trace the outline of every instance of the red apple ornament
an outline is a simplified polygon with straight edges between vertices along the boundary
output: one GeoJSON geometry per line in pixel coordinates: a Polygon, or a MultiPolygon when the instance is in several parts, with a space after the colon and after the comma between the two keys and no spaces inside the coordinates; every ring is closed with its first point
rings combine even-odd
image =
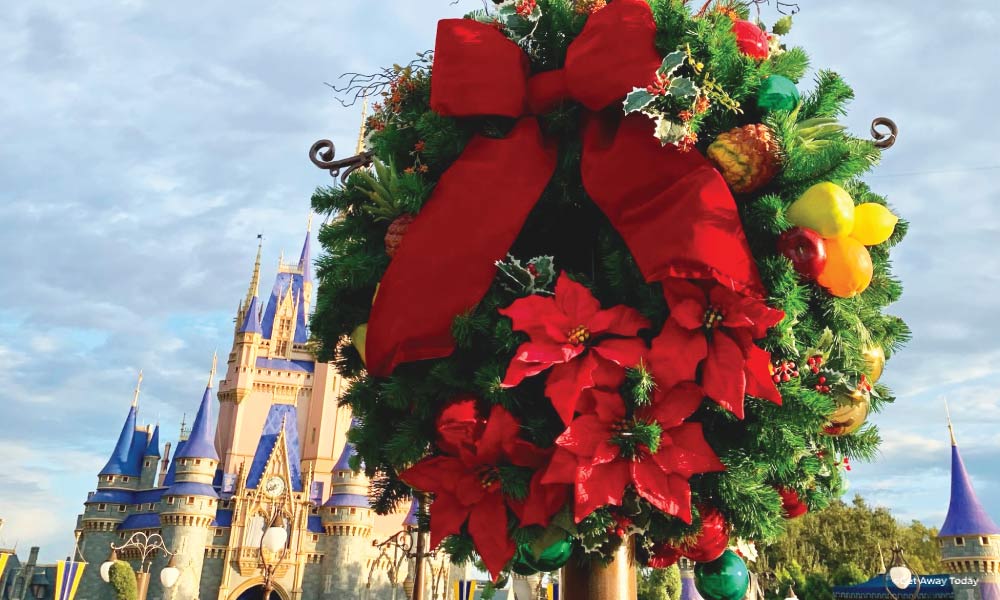
{"type": "Polygon", "coordinates": [[[744,20],[737,20],[733,22],[732,30],[736,37],[738,46],[741,53],[752,58],[761,60],[769,58],[769,41],[767,33],[762,30],[758,25],[752,22],[744,20]]]}
{"type": "Polygon", "coordinates": [[[801,227],[795,227],[782,233],[777,242],[777,248],[780,253],[791,260],[796,271],[804,276],[811,278],[817,278],[825,268],[827,261],[827,255],[825,241],[818,233],[810,229],[801,227]]]}
{"type": "Polygon", "coordinates": [[[777,490],[782,499],[782,507],[786,518],[793,519],[803,515],[808,512],[808,507],[800,498],[798,494],[795,490],[787,488],[779,487],[777,490]]]}

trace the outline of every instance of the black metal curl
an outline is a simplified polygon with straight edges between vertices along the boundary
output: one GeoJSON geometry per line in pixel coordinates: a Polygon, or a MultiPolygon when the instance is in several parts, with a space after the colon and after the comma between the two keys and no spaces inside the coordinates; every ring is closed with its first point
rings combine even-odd
{"type": "MultiPolygon", "coordinates": [[[[778,13],[782,15],[790,16],[798,14],[801,9],[797,3],[787,2],[780,0],[776,0],[776,8],[778,13]]],[[[770,0],[747,0],[743,3],[748,8],[754,5],[756,12],[758,21],[761,20],[762,6],[770,6],[770,0]]]]}
{"type": "Polygon", "coordinates": [[[895,144],[898,134],[898,127],[894,121],[885,117],[879,117],[873,120],[871,127],[871,134],[875,141],[875,146],[883,150],[891,147],[895,144]],[[887,131],[879,130],[883,126],[887,131]]]}
{"type": "Polygon", "coordinates": [[[314,143],[310,149],[309,154],[310,160],[316,167],[329,171],[332,177],[340,177],[341,183],[345,183],[348,177],[357,169],[366,167],[372,164],[374,153],[368,151],[340,160],[335,160],[335,145],[331,140],[323,139],[314,143]]]}

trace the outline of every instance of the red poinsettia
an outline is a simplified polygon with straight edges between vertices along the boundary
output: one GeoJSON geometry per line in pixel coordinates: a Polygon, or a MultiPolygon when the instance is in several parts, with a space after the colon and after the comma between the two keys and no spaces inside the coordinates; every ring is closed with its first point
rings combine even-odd
{"type": "Polygon", "coordinates": [[[637,493],[663,512],[691,523],[691,498],[689,480],[693,474],[724,470],[724,467],[704,438],[701,424],[684,422],[697,409],[703,398],[703,393],[695,384],[688,382],[675,387],[650,406],[639,409],[631,419],[627,419],[623,399],[616,393],[595,390],[596,413],[578,416],[556,442],[557,447],[542,483],[572,483],[575,487],[575,518],[577,523],[602,505],[620,505],[626,488],[631,485],[637,493]]]}
{"type": "Polygon", "coordinates": [[[738,417],[743,418],[743,397],[747,394],[781,404],[781,397],[770,376],[770,354],[755,345],[754,340],[764,337],[768,329],[784,319],[784,312],[767,307],[761,300],[744,296],[718,284],[696,283],[684,280],[664,282],[664,291],[671,313],[659,336],[654,340],[649,357],[650,370],[659,385],[668,388],[680,382],[694,380],[701,363],[701,383],[706,395],[738,417]]]}
{"type": "Polygon", "coordinates": [[[569,279],[564,272],[557,281],[554,297],[534,295],[519,299],[499,312],[512,320],[514,329],[527,333],[530,339],[519,347],[509,366],[502,387],[515,387],[525,379],[551,369],[546,382],[546,394],[565,424],[571,421],[582,391],[604,382],[618,378],[623,368],[637,365],[646,349],[642,340],[635,337],[638,331],[649,326],[649,322],[631,307],[619,306],[604,310],[586,287],[569,279]]]}
{"type": "Polygon", "coordinates": [[[463,397],[444,410],[438,420],[438,446],[446,454],[425,458],[399,475],[402,480],[416,489],[434,494],[434,500],[430,506],[431,546],[435,547],[447,536],[459,533],[466,522],[477,551],[495,578],[514,554],[516,547],[509,535],[508,508],[518,517],[520,526],[535,525],[546,526],[551,518],[566,502],[569,486],[542,484],[543,468],[552,452],[542,449],[519,437],[520,424],[510,413],[500,406],[493,407],[488,420],[481,419],[476,411],[476,399],[463,397]],[[514,498],[503,491],[501,471],[517,467],[534,469],[525,498],[514,498]]]}
{"type": "Polygon", "coordinates": [[[720,557],[729,545],[729,527],[724,517],[718,509],[710,506],[699,506],[699,512],[701,520],[701,528],[697,535],[684,541],[678,547],[666,542],[657,542],[652,546],[647,565],[653,568],[666,568],[673,564],[682,556],[696,562],[710,562],[720,557]]]}

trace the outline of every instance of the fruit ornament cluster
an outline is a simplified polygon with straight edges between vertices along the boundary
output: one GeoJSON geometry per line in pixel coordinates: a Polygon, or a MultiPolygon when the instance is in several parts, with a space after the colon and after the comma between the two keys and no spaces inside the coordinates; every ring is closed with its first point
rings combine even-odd
{"type": "Polygon", "coordinates": [[[556,570],[569,560],[610,560],[622,543],[633,545],[640,562],[662,568],[683,555],[698,562],[698,587],[707,600],[735,600],[745,591],[747,568],[736,548],[773,541],[789,518],[830,505],[846,488],[844,459],[871,459],[880,439],[866,418],[894,398],[879,380],[886,360],[910,338],[905,322],[884,312],[903,290],[890,271],[889,250],[905,236],[906,226],[860,179],[881,157],[873,142],[852,136],[837,120],[854,93],[836,73],[820,71],[813,86],[802,81],[809,62],[803,49],[789,46],[790,18],[767,27],[752,20],[744,4],[719,0],[696,12],[683,0],[507,0],[463,18],[441,21],[433,60],[398,68],[368,123],[366,144],[376,160],[338,187],[317,189],[312,205],[332,217],[320,232],[319,294],[312,326],[321,354],[352,382],[344,398],[358,420],[349,434],[373,483],[375,510],[388,513],[418,491],[428,493],[431,545],[443,547],[456,562],[475,560],[499,582],[509,574],[556,570]]]}

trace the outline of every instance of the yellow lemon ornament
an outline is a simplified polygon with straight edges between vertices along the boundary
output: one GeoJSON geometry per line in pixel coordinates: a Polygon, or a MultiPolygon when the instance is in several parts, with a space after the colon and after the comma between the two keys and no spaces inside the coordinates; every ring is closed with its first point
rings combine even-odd
{"type": "Polygon", "coordinates": [[[786,216],[792,224],[814,230],[825,238],[838,238],[848,236],[855,227],[855,206],[852,198],[842,187],[830,182],[823,182],[814,185],[804,192],[787,210],[786,216]]]}
{"type": "Polygon", "coordinates": [[[855,225],[849,236],[867,246],[874,246],[887,241],[892,234],[899,219],[885,206],[875,203],[865,203],[855,207],[855,225]]]}

